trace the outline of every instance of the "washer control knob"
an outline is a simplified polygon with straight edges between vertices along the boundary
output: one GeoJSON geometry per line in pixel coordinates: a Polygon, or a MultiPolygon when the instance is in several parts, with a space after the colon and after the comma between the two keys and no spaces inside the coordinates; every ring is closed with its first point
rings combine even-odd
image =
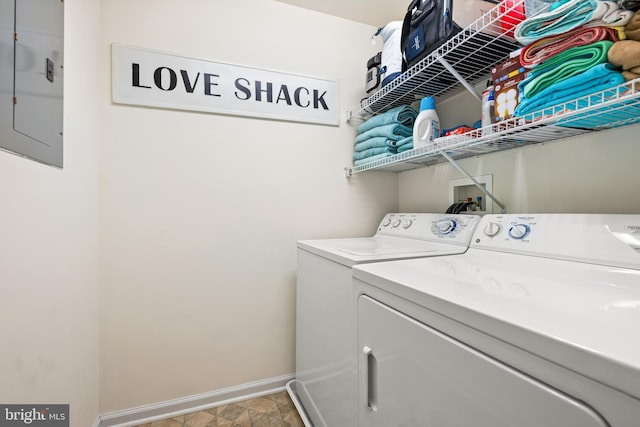
{"type": "Polygon", "coordinates": [[[408,229],[413,224],[413,220],[409,218],[406,218],[402,220],[402,226],[404,229],[408,229]]]}
{"type": "Polygon", "coordinates": [[[400,219],[396,219],[391,223],[393,224],[391,224],[393,228],[397,228],[401,223],[401,220],[400,219]]]}
{"type": "Polygon", "coordinates": [[[387,217],[383,220],[382,225],[382,226],[386,227],[387,226],[391,223],[391,218],[387,217]]]}
{"type": "Polygon", "coordinates": [[[486,235],[490,237],[494,237],[497,235],[501,232],[502,228],[501,224],[495,222],[492,222],[488,223],[484,230],[485,235],[486,235]]]}
{"type": "Polygon", "coordinates": [[[456,220],[450,219],[442,220],[435,223],[432,227],[432,233],[439,235],[447,235],[452,233],[456,230],[457,226],[456,220]]]}
{"type": "Polygon", "coordinates": [[[524,224],[514,224],[509,230],[509,236],[513,238],[518,240],[523,239],[528,235],[530,231],[530,227],[528,225],[524,224]]]}

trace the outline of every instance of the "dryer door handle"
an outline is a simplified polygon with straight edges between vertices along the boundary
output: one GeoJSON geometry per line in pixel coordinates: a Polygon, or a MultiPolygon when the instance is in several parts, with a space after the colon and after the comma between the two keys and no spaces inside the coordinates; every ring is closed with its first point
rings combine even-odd
{"type": "Polygon", "coordinates": [[[365,357],[366,379],[367,406],[370,411],[377,411],[377,362],[372,350],[369,346],[363,346],[363,352],[365,357]]]}

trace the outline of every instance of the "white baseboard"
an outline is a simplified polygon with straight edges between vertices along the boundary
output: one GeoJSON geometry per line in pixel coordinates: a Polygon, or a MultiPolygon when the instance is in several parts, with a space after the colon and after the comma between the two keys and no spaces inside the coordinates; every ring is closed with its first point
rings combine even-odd
{"type": "Polygon", "coordinates": [[[290,374],[227,388],[167,401],[100,415],[93,427],[129,427],[193,412],[257,397],[285,390],[286,383],[294,378],[294,374],[290,374]]]}

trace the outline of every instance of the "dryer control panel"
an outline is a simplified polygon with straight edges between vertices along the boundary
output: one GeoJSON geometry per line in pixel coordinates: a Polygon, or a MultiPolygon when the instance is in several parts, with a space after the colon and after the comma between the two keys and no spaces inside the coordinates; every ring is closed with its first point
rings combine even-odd
{"type": "Polygon", "coordinates": [[[481,217],[474,215],[438,214],[424,213],[392,213],[386,215],[382,220],[377,230],[376,234],[425,240],[440,241],[446,239],[448,243],[458,243],[468,245],[479,221],[481,217]]]}
{"type": "Polygon", "coordinates": [[[496,237],[501,237],[507,240],[512,239],[528,242],[531,234],[537,225],[536,222],[535,216],[519,216],[510,218],[506,220],[502,215],[483,225],[483,229],[484,235],[491,238],[496,237]]]}
{"type": "Polygon", "coordinates": [[[640,215],[562,214],[501,214],[499,215],[487,215],[482,218],[471,241],[470,247],[545,257],[640,269],[640,215]]]}

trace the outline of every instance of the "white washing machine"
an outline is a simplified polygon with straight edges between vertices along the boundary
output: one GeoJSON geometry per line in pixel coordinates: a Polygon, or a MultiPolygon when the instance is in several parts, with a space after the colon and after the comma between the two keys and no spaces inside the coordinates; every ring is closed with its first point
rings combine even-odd
{"type": "Polygon", "coordinates": [[[357,401],[355,332],[355,306],[353,294],[352,269],[354,265],[399,259],[459,254],[466,251],[480,217],[472,215],[419,214],[386,214],[373,237],[298,241],[296,343],[296,378],[288,388],[292,398],[302,404],[304,413],[309,417],[306,422],[317,427],[349,427],[357,425],[357,401]]]}
{"type": "Polygon", "coordinates": [[[397,261],[355,266],[353,272],[357,300],[359,416],[359,426],[588,427],[640,427],[640,215],[586,215],[534,214],[530,215],[489,215],[482,218],[467,252],[459,256],[397,261]]]}

